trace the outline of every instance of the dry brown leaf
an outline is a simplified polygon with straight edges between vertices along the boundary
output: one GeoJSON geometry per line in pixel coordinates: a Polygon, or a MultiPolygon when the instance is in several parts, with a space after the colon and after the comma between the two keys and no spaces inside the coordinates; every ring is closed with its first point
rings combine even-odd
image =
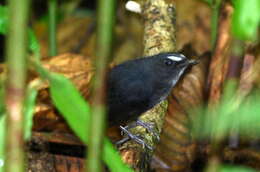
{"type": "Polygon", "coordinates": [[[154,157],[156,161],[156,169],[169,169],[172,171],[181,171],[189,169],[191,164],[194,159],[194,150],[196,145],[193,141],[191,131],[191,121],[195,116],[194,110],[203,104],[205,95],[204,93],[207,69],[208,67],[209,54],[207,52],[202,58],[200,64],[194,66],[191,70],[176,87],[169,98],[168,112],[166,116],[160,143],[156,149],[156,153],[154,157]]]}

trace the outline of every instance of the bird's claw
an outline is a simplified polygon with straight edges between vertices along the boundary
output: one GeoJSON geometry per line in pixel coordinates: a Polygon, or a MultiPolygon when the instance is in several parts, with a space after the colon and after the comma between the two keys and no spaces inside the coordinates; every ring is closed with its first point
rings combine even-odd
{"type": "Polygon", "coordinates": [[[128,130],[129,127],[124,127],[120,126],[121,131],[126,135],[128,136],[120,140],[116,143],[116,145],[120,145],[128,141],[129,140],[133,140],[138,143],[142,145],[144,149],[145,147],[151,150],[153,150],[153,148],[147,144],[146,144],[144,140],[143,140],[138,136],[133,134],[129,131],[128,130]]]}
{"type": "MultiPolygon", "coordinates": [[[[146,123],[140,120],[136,120],[138,121],[131,123],[123,128],[127,130],[128,130],[138,126],[141,126],[146,129],[146,130],[154,135],[156,139],[156,141],[159,141],[160,139],[160,137],[157,133],[153,128],[154,128],[154,124],[150,123],[146,123]]],[[[123,135],[125,133],[121,128],[121,135],[123,135]]]]}

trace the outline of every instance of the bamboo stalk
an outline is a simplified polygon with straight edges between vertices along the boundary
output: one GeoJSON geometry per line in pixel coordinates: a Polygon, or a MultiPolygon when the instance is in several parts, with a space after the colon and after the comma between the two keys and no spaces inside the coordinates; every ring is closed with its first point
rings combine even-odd
{"type": "Polygon", "coordinates": [[[49,54],[50,56],[54,56],[57,55],[57,41],[56,30],[57,20],[56,22],[57,16],[57,0],[48,0],[48,9],[49,17],[48,21],[49,39],[49,54]]]}
{"type": "Polygon", "coordinates": [[[20,172],[24,171],[24,167],[23,138],[23,116],[22,112],[26,87],[25,83],[26,79],[26,59],[27,41],[26,39],[28,34],[27,30],[28,16],[30,0],[8,0],[9,13],[10,21],[7,33],[6,52],[7,67],[8,69],[6,85],[6,95],[5,99],[7,115],[7,122],[6,145],[6,151],[5,172],[20,172]]]}
{"type": "Polygon", "coordinates": [[[88,147],[87,170],[89,172],[101,172],[102,168],[101,158],[105,128],[106,111],[105,104],[105,82],[106,68],[108,61],[109,57],[111,54],[114,24],[115,20],[115,0],[99,0],[98,3],[97,29],[97,43],[96,54],[97,58],[96,59],[96,73],[93,85],[94,89],[94,93],[92,110],[91,115],[90,138],[89,137],[90,142],[88,147]]]}

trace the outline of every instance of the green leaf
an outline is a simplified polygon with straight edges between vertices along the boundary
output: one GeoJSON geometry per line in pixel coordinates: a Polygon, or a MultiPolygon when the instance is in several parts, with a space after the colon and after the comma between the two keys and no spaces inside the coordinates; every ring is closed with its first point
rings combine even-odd
{"type": "Polygon", "coordinates": [[[5,171],[3,170],[4,160],[5,140],[5,123],[6,119],[5,115],[1,115],[0,118],[0,172],[1,172],[5,171]]]}
{"type": "Polygon", "coordinates": [[[5,6],[1,6],[0,4],[0,32],[1,34],[5,34],[7,29],[7,23],[8,19],[7,12],[7,8],[5,6]]]}
{"type": "Polygon", "coordinates": [[[35,53],[36,59],[40,59],[40,45],[38,40],[35,34],[32,29],[30,29],[28,30],[29,38],[29,48],[33,53],[34,55],[35,53]]]}
{"type": "Polygon", "coordinates": [[[259,26],[260,20],[260,1],[258,0],[233,0],[234,6],[234,12],[232,22],[232,30],[235,36],[240,39],[243,40],[253,40],[257,38],[257,31],[259,26]]]}
{"type": "Polygon", "coordinates": [[[232,166],[224,165],[226,166],[222,166],[219,171],[222,172],[256,172],[256,170],[254,170],[251,168],[244,167],[238,166],[232,166]]]}
{"type": "Polygon", "coordinates": [[[53,102],[58,109],[63,115],[66,120],[70,126],[76,133],[84,142],[87,142],[88,134],[89,133],[88,128],[90,120],[90,110],[89,106],[80,94],[72,83],[66,78],[60,75],[54,74],[50,74],[48,80],[50,84],[50,91],[53,102]]]}
{"type": "MultiPolygon", "coordinates": [[[[28,31],[29,43],[28,47],[29,45],[29,50],[33,52],[36,56],[37,59],[41,58],[40,57],[40,45],[32,29],[29,28],[28,31]]],[[[5,35],[7,31],[8,21],[8,8],[5,6],[1,6],[0,4],[0,34],[4,34],[5,35]]]]}
{"type": "MultiPolygon", "coordinates": [[[[41,77],[48,80],[50,85],[50,91],[53,102],[59,111],[64,117],[71,128],[75,133],[84,143],[88,144],[88,139],[90,116],[90,107],[74,86],[68,79],[61,75],[57,74],[51,73],[46,70],[38,63],[34,63],[36,71],[41,75],[41,77]]],[[[109,168],[113,172],[133,172],[128,166],[123,163],[120,156],[108,138],[105,138],[104,145],[103,159],[109,168]]]]}
{"type": "Polygon", "coordinates": [[[134,172],[133,170],[129,168],[126,164],[124,164],[121,158],[121,157],[118,152],[114,147],[112,143],[110,142],[108,138],[105,138],[104,143],[104,150],[102,155],[103,157],[103,159],[108,166],[111,171],[114,172],[134,172]]]}
{"type": "Polygon", "coordinates": [[[27,93],[24,105],[24,138],[25,140],[29,140],[31,136],[31,134],[33,123],[33,117],[35,105],[35,102],[37,94],[37,90],[33,88],[29,88],[27,91],[27,93]]]}

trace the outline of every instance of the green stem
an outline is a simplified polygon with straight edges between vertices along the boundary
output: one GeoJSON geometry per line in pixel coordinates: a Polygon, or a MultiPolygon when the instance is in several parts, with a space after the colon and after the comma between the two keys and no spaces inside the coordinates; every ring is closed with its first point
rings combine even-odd
{"type": "Polygon", "coordinates": [[[211,45],[212,51],[215,47],[217,36],[217,32],[218,22],[219,8],[217,7],[213,7],[212,9],[211,24],[211,45]]]}
{"type": "Polygon", "coordinates": [[[96,73],[94,83],[93,85],[94,89],[94,94],[91,118],[90,135],[88,149],[87,172],[98,172],[102,171],[101,154],[102,156],[103,148],[106,114],[105,113],[106,110],[105,105],[105,77],[106,71],[105,69],[108,62],[109,57],[111,54],[112,47],[113,31],[115,20],[115,0],[98,0],[97,36],[97,47],[96,54],[97,58],[96,63],[96,73]]]}
{"type": "Polygon", "coordinates": [[[218,25],[219,9],[221,4],[221,0],[213,0],[213,2],[211,4],[212,11],[211,22],[211,44],[212,50],[214,50],[217,38],[217,31],[218,25]]]}
{"type": "Polygon", "coordinates": [[[9,24],[7,33],[6,52],[7,67],[8,69],[6,87],[6,94],[5,98],[7,115],[7,121],[6,146],[6,151],[5,168],[6,172],[20,172],[24,171],[24,166],[23,139],[23,116],[22,112],[24,100],[26,83],[26,63],[27,39],[28,33],[27,29],[30,0],[8,0],[9,14],[9,24]]]}
{"type": "Polygon", "coordinates": [[[49,31],[49,54],[50,56],[54,56],[57,55],[57,43],[56,28],[57,20],[56,22],[57,16],[57,0],[48,0],[48,6],[49,18],[48,22],[49,21],[48,27],[49,31]]]}

